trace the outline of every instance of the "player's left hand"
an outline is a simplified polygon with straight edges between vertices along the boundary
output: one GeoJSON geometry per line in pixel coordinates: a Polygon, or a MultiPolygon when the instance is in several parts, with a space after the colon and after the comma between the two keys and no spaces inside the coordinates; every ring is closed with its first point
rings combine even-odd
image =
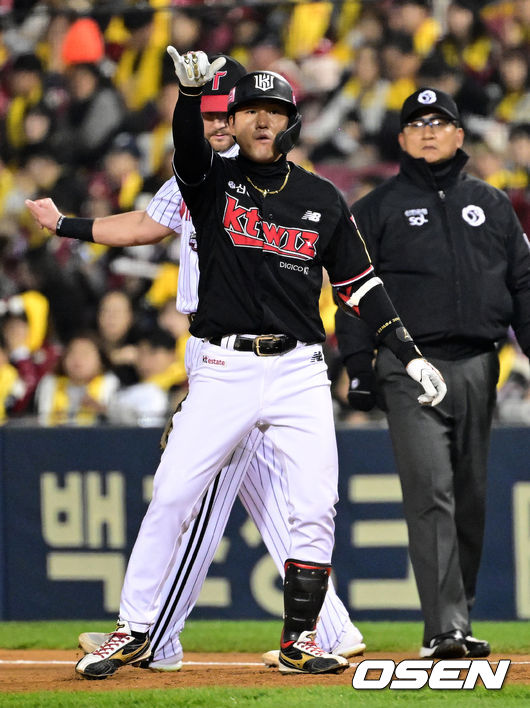
{"type": "Polygon", "coordinates": [[[416,358],[409,362],[406,368],[408,375],[423,386],[424,392],[417,398],[420,404],[434,406],[440,403],[446,395],[447,387],[441,373],[431,364],[423,358],[416,358]]]}
{"type": "Polygon", "coordinates": [[[167,51],[173,61],[176,75],[181,86],[188,87],[199,88],[212,79],[216,73],[226,62],[225,57],[220,57],[210,64],[208,57],[203,51],[190,51],[181,56],[173,46],[168,46],[167,51]]]}

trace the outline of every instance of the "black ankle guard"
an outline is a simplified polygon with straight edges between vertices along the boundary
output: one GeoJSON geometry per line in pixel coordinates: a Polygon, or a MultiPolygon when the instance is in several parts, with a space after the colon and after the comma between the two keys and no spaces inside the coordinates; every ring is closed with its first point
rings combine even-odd
{"type": "Polygon", "coordinates": [[[331,566],[317,563],[300,561],[288,558],[285,563],[284,602],[284,618],[283,641],[296,640],[302,631],[310,631],[314,629],[327,591],[328,580],[331,570],[331,566]]]}

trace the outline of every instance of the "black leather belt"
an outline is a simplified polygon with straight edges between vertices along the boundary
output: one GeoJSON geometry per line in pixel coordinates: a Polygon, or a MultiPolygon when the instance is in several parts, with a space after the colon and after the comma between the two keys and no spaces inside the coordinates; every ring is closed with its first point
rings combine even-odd
{"type": "Polygon", "coordinates": [[[297,340],[293,337],[281,334],[277,335],[268,334],[252,337],[241,335],[230,335],[223,337],[218,337],[210,338],[209,342],[214,345],[243,352],[253,352],[258,356],[270,356],[279,355],[289,351],[295,348],[297,344],[297,340]]]}

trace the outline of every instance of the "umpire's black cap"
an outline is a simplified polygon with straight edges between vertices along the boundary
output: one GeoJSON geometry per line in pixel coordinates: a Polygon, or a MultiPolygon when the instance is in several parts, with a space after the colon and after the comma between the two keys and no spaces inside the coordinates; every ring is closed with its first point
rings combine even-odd
{"type": "Polygon", "coordinates": [[[460,122],[460,117],[457,105],[451,96],[445,92],[437,89],[422,87],[409,96],[405,101],[402,107],[400,117],[400,123],[402,127],[411,120],[426,113],[439,113],[444,114],[453,120],[460,122]]]}
{"type": "Polygon", "coordinates": [[[225,65],[215,74],[214,78],[203,87],[201,102],[201,112],[205,113],[210,112],[227,112],[227,107],[228,95],[233,86],[240,78],[246,74],[245,68],[237,61],[226,55],[220,54],[209,55],[210,64],[219,57],[224,57],[226,61],[225,65]]]}
{"type": "Polygon", "coordinates": [[[277,73],[269,71],[254,71],[239,79],[228,97],[228,114],[232,113],[242,106],[257,100],[269,100],[288,105],[290,115],[298,114],[294,93],[292,87],[284,77],[277,73]]]}

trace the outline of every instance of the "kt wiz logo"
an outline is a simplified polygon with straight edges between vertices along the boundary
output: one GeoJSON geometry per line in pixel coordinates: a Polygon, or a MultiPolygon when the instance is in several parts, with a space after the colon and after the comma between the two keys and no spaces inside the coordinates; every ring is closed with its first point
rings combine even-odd
{"type": "Polygon", "coordinates": [[[297,227],[289,227],[281,226],[261,220],[257,207],[247,208],[240,205],[238,199],[227,194],[225,210],[223,217],[223,225],[235,247],[243,247],[258,248],[264,251],[302,260],[309,260],[314,258],[316,253],[316,243],[319,237],[318,232],[297,227]]]}
{"type": "Polygon", "coordinates": [[[265,92],[274,88],[274,77],[269,74],[257,74],[254,76],[255,84],[255,88],[261,90],[265,92]]]}
{"type": "Polygon", "coordinates": [[[407,689],[420,689],[427,685],[430,689],[461,690],[475,689],[479,676],[486,689],[497,690],[502,689],[510,664],[510,660],[499,660],[496,671],[487,660],[476,659],[472,660],[441,660],[437,661],[421,659],[423,660],[405,660],[396,664],[393,660],[365,660],[358,665],[352,680],[352,688],[359,690],[380,690],[388,687],[392,690],[407,689]]]}

